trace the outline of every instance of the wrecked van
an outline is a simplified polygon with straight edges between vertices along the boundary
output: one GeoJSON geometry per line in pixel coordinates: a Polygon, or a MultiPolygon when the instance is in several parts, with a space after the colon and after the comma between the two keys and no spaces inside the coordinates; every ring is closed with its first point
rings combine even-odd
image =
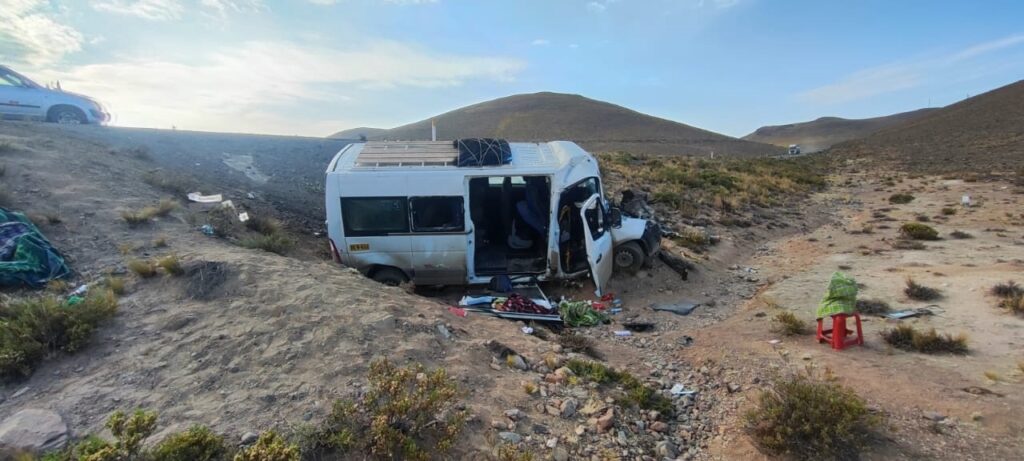
{"type": "Polygon", "coordinates": [[[488,284],[494,276],[529,277],[540,281],[581,277],[590,273],[600,294],[614,270],[636,272],[660,247],[660,230],[654,222],[624,216],[604,198],[598,164],[594,157],[573,142],[511,143],[490,138],[458,141],[368,142],[349,144],[334,156],[327,169],[325,186],[327,226],[331,252],[335,261],[357,269],[374,280],[393,285],[410,281],[418,285],[488,284]]]}

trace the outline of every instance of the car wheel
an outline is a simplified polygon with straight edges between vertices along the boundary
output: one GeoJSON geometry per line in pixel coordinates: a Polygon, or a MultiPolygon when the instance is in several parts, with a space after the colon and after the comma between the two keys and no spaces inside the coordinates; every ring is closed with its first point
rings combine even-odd
{"type": "Polygon", "coordinates": [[[55,109],[51,118],[54,123],[72,125],[85,124],[87,121],[85,115],[80,109],[73,107],[60,107],[55,109]]]}
{"type": "Polygon", "coordinates": [[[614,253],[614,267],[616,271],[633,274],[640,270],[646,258],[642,249],[637,242],[628,242],[616,247],[614,253]]]}
{"type": "Polygon", "coordinates": [[[374,280],[385,285],[392,286],[397,286],[408,281],[408,279],[402,271],[392,267],[383,267],[374,271],[371,277],[374,280]]]}

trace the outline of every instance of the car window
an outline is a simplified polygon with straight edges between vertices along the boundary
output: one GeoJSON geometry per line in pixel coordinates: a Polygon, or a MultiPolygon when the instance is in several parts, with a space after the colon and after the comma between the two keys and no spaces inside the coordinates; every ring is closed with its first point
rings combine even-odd
{"type": "Polygon", "coordinates": [[[341,198],[342,215],[346,236],[383,236],[392,233],[402,233],[409,232],[407,201],[406,197],[380,197],[376,198],[341,198]]]}
{"type": "Polygon", "coordinates": [[[22,86],[20,79],[12,75],[5,73],[0,73],[0,86],[22,86]]]}
{"type": "Polygon", "coordinates": [[[459,196],[451,197],[414,197],[410,199],[410,206],[412,218],[412,232],[443,232],[462,231],[464,227],[464,217],[463,198],[459,196]]]}

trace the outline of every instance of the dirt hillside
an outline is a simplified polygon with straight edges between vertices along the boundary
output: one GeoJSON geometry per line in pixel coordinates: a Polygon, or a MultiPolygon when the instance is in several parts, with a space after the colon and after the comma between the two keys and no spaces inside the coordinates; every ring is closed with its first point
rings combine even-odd
{"type": "Polygon", "coordinates": [[[821,151],[841,142],[862,138],[882,129],[895,126],[923,118],[937,109],[928,108],[879,117],[860,119],[849,119],[837,117],[823,117],[807,122],[762,127],[741,138],[745,140],[766,143],[784,147],[794,144],[800,144],[802,152],[811,153],[821,151]]]}
{"type": "Polygon", "coordinates": [[[464,107],[417,122],[382,131],[357,128],[336,133],[330,137],[355,139],[364,134],[370,139],[400,139],[404,140],[431,139],[431,119],[436,123],[439,139],[452,139],[464,137],[497,137],[517,141],[572,140],[593,151],[629,151],[634,153],[700,155],[716,154],[739,156],[761,156],[780,153],[781,149],[769,145],[741,140],[672,121],[643,114],[623,107],[577,95],[545,92],[510,96],[464,107]]]}
{"type": "Polygon", "coordinates": [[[833,155],[866,159],[897,165],[904,170],[934,173],[954,173],[968,171],[985,174],[1010,172],[1024,166],[1024,80],[1022,80],[937,110],[918,120],[879,131],[866,138],[836,145],[830,151],[833,155]]]}

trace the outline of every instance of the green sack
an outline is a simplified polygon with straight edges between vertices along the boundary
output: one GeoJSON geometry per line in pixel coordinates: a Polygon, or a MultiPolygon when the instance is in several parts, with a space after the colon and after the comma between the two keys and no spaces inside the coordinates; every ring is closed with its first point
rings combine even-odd
{"type": "Polygon", "coordinates": [[[841,272],[835,272],[830,281],[827,292],[817,309],[816,316],[818,319],[838,314],[853,314],[856,310],[857,284],[854,279],[841,272]]]}

